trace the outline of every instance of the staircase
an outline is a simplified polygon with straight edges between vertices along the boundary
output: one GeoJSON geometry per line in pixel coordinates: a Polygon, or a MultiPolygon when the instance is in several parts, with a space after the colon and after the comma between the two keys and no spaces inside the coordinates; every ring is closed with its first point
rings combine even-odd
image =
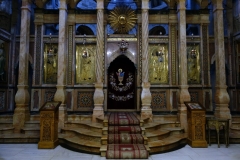
{"type": "MultiPolygon", "coordinates": [[[[102,156],[106,156],[107,146],[109,142],[108,137],[109,132],[108,123],[109,114],[106,114],[104,120],[99,119],[99,122],[95,123],[91,122],[92,116],[90,115],[68,115],[68,119],[64,127],[58,135],[60,144],[61,145],[67,148],[78,151],[96,154],[101,154],[102,156]]],[[[141,132],[137,134],[142,134],[143,138],[143,143],[147,149],[150,155],[151,154],[166,152],[174,150],[180,148],[186,144],[186,139],[187,135],[181,127],[176,115],[154,115],[152,122],[147,121],[149,120],[140,121],[141,132]]],[[[40,134],[39,115],[31,115],[30,121],[27,121],[24,126],[21,130],[21,133],[14,133],[13,120],[12,115],[0,115],[0,143],[38,143],[40,134]]],[[[230,143],[240,143],[240,116],[232,116],[232,121],[230,129],[230,143]]],[[[134,114],[139,120],[141,116],[134,114]]],[[[119,139],[121,139],[120,135],[118,135],[119,139]]],[[[135,136],[137,140],[139,136],[135,136]]],[[[113,143],[116,143],[115,139],[113,143]]],[[[213,143],[217,143],[214,140],[213,143]]]]}
{"type": "Polygon", "coordinates": [[[24,126],[25,127],[21,128],[21,133],[14,133],[13,120],[13,116],[11,115],[1,115],[0,118],[0,143],[38,143],[39,141],[40,134],[39,115],[31,115],[30,120],[25,122],[24,126]]]}
{"type": "Polygon", "coordinates": [[[153,120],[154,121],[150,122],[145,121],[144,126],[145,130],[145,134],[148,140],[148,146],[150,149],[150,154],[153,154],[166,152],[175,150],[180,148],[186,145],[186,143],[187,133],[185,133],[183,127],[182,129],[176,115],[155,115],[153,116],[153,120]]]}
{"type": "Polygon", "coordinates": [[[70,115],[69,117],[68,115],[68,120],[65,124],[65,126],[61,131],[58,136],[59,140],[59,144],[64,147],[73,150],[81,152],[97,154],[100,154],[101,141],[103,125],[102,121],[100,119],[100,123],[95,123],[91,122],[91,116],[77,115],[70,115]]]}
{"type": "Polygon", "coordinates": [[[230,127],[230,136],[229,134],[230,138],[230,143],[240,143],[240,116],[232,116],[232,123],[230,127]]]}
{"type": "Polygon", "coordinates": [[[149,148],[144,144],[147,144],[147,140],[145,136],[143,135],[142,134],[142,130],[140,126],[140,120],[132,113],[117,112],[115,113],[111,113],[109,116],[108,123],[105,123],[106,128],[107,126],[108,132],[102,138],[102,144],[104,144],[101,149],[101,155],[106,157],[108,159],[147,159],[149,154],[149,148]]]}

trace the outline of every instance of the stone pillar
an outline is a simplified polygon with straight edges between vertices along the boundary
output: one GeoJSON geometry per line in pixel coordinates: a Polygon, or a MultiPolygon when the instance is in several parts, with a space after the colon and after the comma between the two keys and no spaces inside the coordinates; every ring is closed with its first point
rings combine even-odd
{"type": "Polygon", "coordinates": [[[227,91],[226,81],[225,64],[225,56],[224,37],[224,33],[223,16],[223,12],[222,1],[224,0],[212,0],[213,4],[214,10],[213,8],[214,20],[214,33],[215,45],[216,65],[216,83],[215,90],[216,88],[215,99],[216,107],[214,115],[218,118],[227,118],[231,119],[231,116],[229,108],[228,109],[230,100],[229,95],[227,91]]]}
{"type": "Polygon", "coordinates": [[[104,41],[104,0],[97,0],[97,38],[96,65],[96,79],[94,96],[94,108],[93,110],[92,121],[95,122],[98,120],[95,118],[99,118],[103,119],[104,117],[103,102],[104,102],[103,83],[103,65],[104,41]]]}
{"type": "Polygon", "coordinates": [[[187,109],[184,103],[184,102],[189,101],[190,101],[190,95],[188,91],[187,76],[187,60],[186,41],[186,15],[185,0],[178,0],[178,9],[177,13],[178,17],[178,48],[179,54],[178,52],[179,58],[179,67],[180,65],[179,72],[180,76],[179,77],[179,88],[180,90],[178,102],[178,117],[181,125],[185,130],[187,133],[187,109]]]}
{"type": "Polygon", "coordinates": [[[141,119],[147,119],[150,121],[152,121],[152,110],[150,106],[151,106],[151,96],[150,87],[151,85],[148,80],[149,80],[149,75],[148,71],[149,67],[148,62],[148,32],[149,34],[148,27],[149,23],[148,16],[148,12],[149,8],[148,1],[150,0],[142,0],[142,82],[142,88],[141,99],[142,103],[141,112],[141,119]]]}
{"type": "Polygon", "coordinates": [[[59,29],[58,48],[58,69],[57,84],[56,86],[57,90],[54,96],[54,101],[60,101],[62,102],[59,108],[59,124],[58,128],[60,129],[64,127],[64,124],[67,119],[66,104],[66,69],[67,61],[66,63],[67,47],[67,37],[66,33],[67,25],[67,6],[66,1],[68,0],[60,0],[59,15],[59,29]]]}
{"type": "Polygon", "coordinates": [[[28,1],[30,0],[22,0],[21,15],[21,26],[20,41],[19,62],[19,67],[18,86],[17,84],[18,89],[16,94],[15,97],[16,109],[15,107],[13,118],[13,125],[15,129],[14,133],[15,132],[20,132],[20,130],[24,125],[25,121],[28,121],[30,118],[29,106],[30,96],[28,90],[28,68],[29,42],[30,26],[31,2],[28,1]]]}

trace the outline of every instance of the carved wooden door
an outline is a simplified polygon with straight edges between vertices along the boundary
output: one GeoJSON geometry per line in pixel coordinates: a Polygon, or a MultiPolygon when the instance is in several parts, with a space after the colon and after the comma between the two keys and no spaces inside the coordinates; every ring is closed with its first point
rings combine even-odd
{"type": "Polygon", "coordinates": [[[122,55],[115,59],[110,65],[108,69],[108,95],[107,100],[108,98],[108,109],[134,109],[136,108],[135,103],[135,68],[134,63],[129,60],[126,56],[122,55]]]}

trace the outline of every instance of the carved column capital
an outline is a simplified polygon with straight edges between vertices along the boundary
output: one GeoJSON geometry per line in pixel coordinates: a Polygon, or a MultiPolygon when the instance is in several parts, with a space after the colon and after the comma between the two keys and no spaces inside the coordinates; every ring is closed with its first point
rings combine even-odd
{"type": "Polygon", "coordinates": [[[104,0],[96,0],[97,4],[97,10],[102,9],[104,9],[104,0]]]}
{"type": "Polygon", "coordinates": [[[148,11],[149,7],[149,0],[142,0],[142,10],[143,10],[147,9],[148,11]]]}

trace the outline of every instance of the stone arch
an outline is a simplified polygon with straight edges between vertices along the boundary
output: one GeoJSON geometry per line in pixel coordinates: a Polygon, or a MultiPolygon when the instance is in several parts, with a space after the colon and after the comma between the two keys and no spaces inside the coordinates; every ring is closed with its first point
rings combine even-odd
{"type": "Polygon", "coordinates": [[[166,35],[166,30],[163,26],[159,25],[160,26],[156,26],[152,28],[149,32],[149,35],[160,35],[160,31],[162,34],[162,35],[166,35]]]}
{"type": "Polygon", "coordinates": [[[107,65],[110,66],[111,62],[113,62],[118,56],[123,55],[124,55],[130,60],[134,63],[135,67],[137,66],[136,63],[137,65],[136,58],[134,55],[135,54],[129,51],[124,52],[126,53],[121,53],[119,49],[117,50],[116,51],[111,53],[112,54],[108,57],[108,61],[107,65]]]}
{"type": "Polygon", "coordinates": [[[76,30],[76,35],[85,35],[83,34],[88,35],[94,35],[94,33],[91,28],[85,25],[79,25],[76,30]]]}

